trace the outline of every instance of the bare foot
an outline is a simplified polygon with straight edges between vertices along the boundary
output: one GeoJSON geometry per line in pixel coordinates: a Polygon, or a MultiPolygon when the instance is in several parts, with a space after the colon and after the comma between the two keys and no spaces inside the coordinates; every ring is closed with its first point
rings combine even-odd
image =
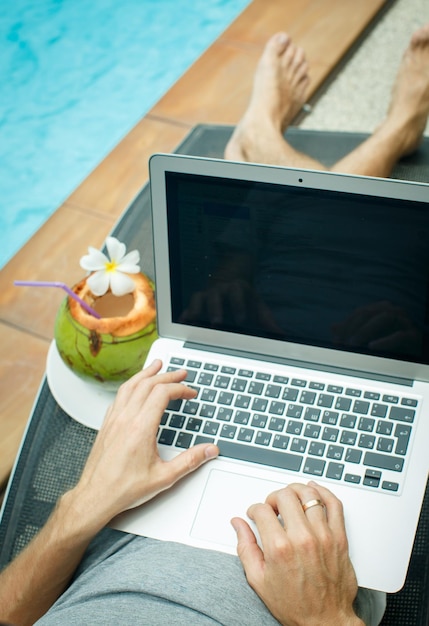
{"type": "Polygon", "coordinates": [[[235,130],[225,150],[225,159],[242,161],[257,160],[268,163],[266,152],[273,140],[282,139],[283,132],[300,110],[305,101],[305,94],[309,81],[307,64],[303,50],[295,45],[286,33],[276,33],[267,43],[256,70],[252,94],[248,107],[242,119],[235,130]]]}
{"type": "Polygon", "coordinates": [[[429,23],[415,32],[403,57],[392,93],[392,97],[385,125],[398,133],[402,143],[401,156],[411,153],[417,148],[420,142],[427,122],[429,111],[429,23]]]}

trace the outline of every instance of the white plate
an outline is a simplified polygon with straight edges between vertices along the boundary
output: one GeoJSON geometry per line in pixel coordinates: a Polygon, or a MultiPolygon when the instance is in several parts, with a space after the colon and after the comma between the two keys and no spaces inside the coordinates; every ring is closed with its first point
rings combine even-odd
{"type": "Polygon", "coordinates": [[[116,392],[103,389],[100,383],[83,380],[72,372],[63,362],[57,349],[55,341],[51,342],[47,358],[47,379],[52,394],[58,404],[71,418],[84,425],[98,431],[101,426],[108,408],[115,398],[116,392]]]}

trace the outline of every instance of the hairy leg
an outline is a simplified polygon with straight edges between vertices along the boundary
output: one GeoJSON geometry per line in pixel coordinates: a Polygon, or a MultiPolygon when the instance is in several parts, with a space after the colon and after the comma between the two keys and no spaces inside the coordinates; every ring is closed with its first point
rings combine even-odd
{"type": "Polygon", "coordinates": [[[283,136],[284,131],[299,111],[305,101],[305,94],[308,84],[307,64],[303,50],[295,45],[286,33],[276,33],[267,43],[256,70],[252,94],[247,110],[239,123],[225,149],[225,158],[230,160],[255,162],[315,169],[325,169],[323,165],[310,157],[295,150],[286,142],[283,136]]]}
{"type": "Polygon", "coordinates": [[[428,117],[429,111],[429,24],[415,32],[403,57],[392,92],[391,101],[386,118],[383,122],[369,138],[348,155],[335,164],[331,170],[335,171],[363,175],[381,177],[388,177],[397,161],[402,157],[414,151],[421,141],[428,117]]]}
{"type": "MultiPolygon", "coordinates": [[[[310,169],[323,170],[328,169],[315,159],[294,149],[284,138],[283,133],[303,105],[308,84],[308,69],[303,50],[296,46],[285,33],[277,33],[268,41],[256,71],[252,95],[247,110],[235,130],[225,150],[225,158],[230,160],[255,162],[310,169]]],[[[387,178],[398,159],[416,149],[422,137],[429,113],[429,23],[414,33],[401,64],[392,93],[391,103],[386,118],[371,137],[332,167],[332,171],[387,178]]]]}

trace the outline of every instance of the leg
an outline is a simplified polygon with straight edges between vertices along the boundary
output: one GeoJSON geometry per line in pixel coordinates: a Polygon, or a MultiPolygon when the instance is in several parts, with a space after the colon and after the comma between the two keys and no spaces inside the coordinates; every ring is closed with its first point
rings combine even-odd
{"type": "Polygon", "coordinates": [[[321,163],[293,149],[284,139],[283,132],[298,112],[305,101],[305,92],[308,85],[307,65],[303,50],[294,45],[286,33],[278,33],[269,40],[257,67],[252,94],[249,105],[242,119],[235,130],[225,150],[225,158],[230,160],[255,162],[313,169],[326,169],[321,163]]]}
{"type": "MultiPolygon", "coordinates": [[[[269,40],[260,61],[255,75],[253,91],[249,105],[242,119],[235,130],[225,150],[225,158],[238,161],[248,161],[309,169],[326,170],[324,165],[312,158],[295,150],[288,144],[283,135],[287,126],[298,112],[305,100],[305,93],[308,83],[307,65],[302,49],[296,47],[285,33],[278,33],[269,40]]],[[[370,138],[333,166],[332,171],[370,176],[387,177],[398,159],[416,149],[424,131],[429,111],[429,24],[414,33],[403,59],[392,94],[392,98],[386,119],[370,138]]]]}
{"type": "Polygon", "coordinates": [[[402,157],[414,151],[420,142],[427,122],[429,110],[429,24],[415,32],[405,53],[393,88],[390,106],[385,120],[369,138],[348,155],[333,166],[332,170],[336,171],[369,176],[388,177],[397,161],[402,157]]]}

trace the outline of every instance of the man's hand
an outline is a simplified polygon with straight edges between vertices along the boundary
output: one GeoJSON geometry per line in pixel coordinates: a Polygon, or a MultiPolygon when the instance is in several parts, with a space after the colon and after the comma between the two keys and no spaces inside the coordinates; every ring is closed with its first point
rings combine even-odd
{"type": "Polygon", "coordinates": [[[78,484],[73,491],[74,498],[82,508],[89,506],[91,511],[96,512],[97,521],[100,527],[109,522],[113,517],[126,509],[142,504],[169,487],[219,453],[217,447],[210,444],[201,444],[183,452],[168,463],[162,460],[158,452],[156,437],[161,418],[169,401],[180,398],[190,399],[195,397],[195,390],[182,384],[187,373],[183,370],[160,374],[161,363],[157,361],[121,386],[114,402],[108,411],[104,422],[98,434],[78,484]]]}
{"type": "Polygon", "coordinates": [[[187,450],[168,462],[161,460],[157,450],[156,435],[164,411],[169,401],[178,398],[190,399],[196,392],[182,384],[186,376],[185,370],[160,374],[161,363],[158,361],[122,385],[97,436],[78,484],[61,497],[52,515],[36,537],[0,575],[0,620],[18,625],[32,624],[48,610],[67,586],[88,544],[95,534],[117,514],[126,509],[148,500],[218,454],[217,446],[204,444],[187,450]]]}
{"type": "Polygon", "coordinates": [[[261,538],[262,550],[258,545],[254,534],[247,522],[235,517],[232,522],[238,537],[237,551],[243,565],[248,582],[280,623],[286,626],[334,626],[363,625],[354,612],[352,606],[357,593],[356,577],[348,553],[348,546],[341,503],[331,492],[313,483],[306,485],[294,484],[271,494],[264,504],[255,504],[249,508],[248,515],[255,523],[261,538]],[[304,511],[303,504],[319,499],[325,506],[316,505],[304,511]]]}

